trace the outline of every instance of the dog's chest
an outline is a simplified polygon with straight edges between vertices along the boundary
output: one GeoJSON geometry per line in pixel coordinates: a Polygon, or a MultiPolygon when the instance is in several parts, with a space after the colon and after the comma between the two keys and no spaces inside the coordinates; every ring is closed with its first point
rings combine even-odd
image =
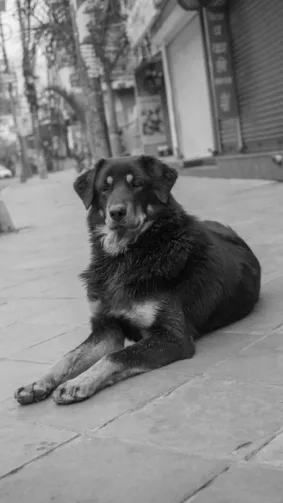
{"type": "MultiPolygon", "coordinates": [[[[92,269],[93,289],[94,296],[97,300],[91,302],[91,313],[93,317],[97,316],[102,310],[112,316],[126,320],[140,329],[145,329],[151,327],[156,320],[159,309],[157,301],[153,299],[149,292],[144,290],[140,285],[132,276],[134,264],[112,259],[108,261],[97,261],[92,269]]],[[[135,273],[137,273],[137,266],[135,266],[135,273]]],[[[91,291],[89,297],[92,298],[91,291]]]]}
{"type": "Polygon", "coordinates": [[[119,319],[124,319],[140,329],[147,329],[151,327],[156,320],[159,311],[159,307],[157,302],[153,300],[146,300],[138,302],[133,302],[123,306],[122,304],[118,305],[110,302],[103,303],[100,299],[89,301],[91,316],[95,318],[103,311],[109,315],[119,319]]]}
{"type": "Polygon", "coordinates": [[[138,303],[134,303],[127,307],[126,309],[116,308],[115,307],[111,309],[111,314],[116,317],[125,319],[134,325],[141,329],[146,329],[151,327],[154,323],[156,319],[158,312],[158,304],[154,301],[149,300],[142,302],[138,303]]]}

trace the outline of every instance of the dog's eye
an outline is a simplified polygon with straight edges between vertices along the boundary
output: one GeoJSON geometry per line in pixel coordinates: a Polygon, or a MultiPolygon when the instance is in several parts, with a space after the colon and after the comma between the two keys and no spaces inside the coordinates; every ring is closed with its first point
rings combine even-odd
{"type": "Polygon", "coordinates": [[[133,180],[131,184],[133,188],[141,188],[143,185],[142,181],[138,180],[133,180]]]}
{"type": "Polygon", "coordinates": [[[102,192],[104,193],[108,193],[110,191],[110,187],[108,184],[107,186],[103,186],[102,188],[102,192]]]}

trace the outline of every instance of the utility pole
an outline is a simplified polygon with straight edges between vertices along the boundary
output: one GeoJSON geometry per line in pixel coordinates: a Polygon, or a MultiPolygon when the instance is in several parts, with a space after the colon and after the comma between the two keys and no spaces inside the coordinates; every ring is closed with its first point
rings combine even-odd
{"type": "MultiPolygon", "coordinates": [[[[13,83],[9,81],[8,85],[8,89],[12,114],[15,128],[20,148],[21,162],[21,168],[20,181],[25,182],[31,175],[28,158],[27,152],[27,148],[25,139],[21,132],[21,129],[18,118],[16,102],[14,94],[13,83]]],[[[6,49],[4,32],[3,30],[2,15],[0,11],[0,37],[2,49],[3,58],[5,67],[5,72],[8,76],[10,72],[10,68],[6,49]]]]}

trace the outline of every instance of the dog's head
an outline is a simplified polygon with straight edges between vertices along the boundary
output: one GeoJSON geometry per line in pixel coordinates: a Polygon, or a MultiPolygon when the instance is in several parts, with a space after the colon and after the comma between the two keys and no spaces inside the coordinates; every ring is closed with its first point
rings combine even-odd
{"type": "Polygon", "coordinates": [[[91,206],[91,212],[99,216],[100,223],[104,225],[103,235],[111,233],[123,240],[127,237],[128,242],[137,237],[157,216],[168,203],[171,190],[177,178],[177,171],[151,156],[139,156],[114,159],[101,159],[94,168],[78,177],[74,184],[74,188],[88,210],[91,206]]]}

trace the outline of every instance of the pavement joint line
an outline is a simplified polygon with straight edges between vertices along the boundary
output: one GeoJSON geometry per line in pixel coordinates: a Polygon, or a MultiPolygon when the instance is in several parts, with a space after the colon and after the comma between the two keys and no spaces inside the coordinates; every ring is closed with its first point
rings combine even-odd
{"type": "Polygon", "coordinates": [[[262,443],[255,449],[245,456],[243,460],[248,461],[256,456],[257,453],[259,452],[268,445],[279,436],[283,433],[283,429],[281,428],[279,428],[262,443]]]}
{"type": "Polygon", "coordinates": [[[275,282],[273,281],[278,281],[279,278],[280,280],[283,276],[283,274],[279,274],[279,276],[277,276],[271,279],[267,280],[262,283],[262,285],[266,286],[267,285],[270,283],[275,282]]]}
{"type": "Polygon", "coordinates": [[[15,359],[10,357],[6,357],[5,359],[4,357],[4,361],[11,362],[15,362],[33,364],[51,365],[52,365],[53,362],[47,361],[28,360],[24,359],[15,359]]]}
{"type": "Polygon", "coordinates": [[[272,329],[272,330],[269,335],[273,332],[277,330],[283,326],[283,323],[280,323],[279,325],[272,329]]]}
{"type": "MultiPolygon", "coordinates": [[[[204,375],[208,372],[217,367],[223,363],[228,361],[235,357],[237,355],[248,349],[253,346],[270,336],[275,329],[271,329],[268,333],[257,339],[253,341],[249,344],[243,348],[237,351],[236,351],[219,362],[216,363],[204,371],[206,372],[202,375],[204,375]]],[[[256,331],[254,334],[257,335],[256,331]]],[[[262,335],[260,334],[258,333],[258,335],[262,335]]]]}
{"type": "Polygon", "coordinates": [[[205,489],[212,485],[215,480],[219,477],[225,474],[230,469],[231,465],[228,465],[217,474],[212,477],[198,488],[191,494],[181,501],[179,502],[182,503],[189,503],[193,502],[198,494],[205,489]]]}
{"type": "MultiPolygon", "coordinates": [[[[254,381],[244,380],[229,378],[225,378],[218,376],[206,376],[204,373],[203,375],[199,375],[199,377],[203,377],[208,378],[211,380],[227,382],[232,383],[247,384],[252,385],[256,385],[260,387],[275,388],[283,389],[283,384],[272,384],[261,381],[254,381]]],[[[282,402],[277,402],[279,403],[283,403],[283,399],[282,402]]]]}
{"type": "MultiPolygon", "coordinates": [[[[72,440],[78,437],[98,438],[87,434],[86,432],[76,431],[74,429],[67,426],[61,427],[51,422],[42,422],[40,419],[32,420],[29,418],[24,416],[21,418],[21,422],[32,424],[43,427],[43,428],[47,426],[54,429],[58,430],[62,430],[70,433],[76,435],[69,440],[72,440]]],[[[28,407],[28,405],[23,406],[17,403],[14,398],[14,404],[10,404],[14,407],[8,411],[5,411],[3,417],[9,417],[9,412],[13,411],[16,409],[23,407],[28,407]]],[[[44,401],[48,400],[53,403],[52,396],[52,392],[44,401]]],[[[5,401],[11,401],[11,398],[5,399],[2,403],[5,401]]],[[[54,403],[53,404],[55,408],[60,406],[54,403]]],[[[59,444],[56,448],[60,445],[64,444],[59,444]]]]}
{"type": "Polygon", "coordinates": [[[75,435],[71,438],[57,445],[50,449],[46,452],[40,455],[35,457],[32,459],[24,463],[18,467],[9,471],[9,472],[1,476],[0,477],[0,481],[19,472],[27,466],[41,459],[46,457],[53,452],[59,448],[63,447],[68,444],[82,436],[81,434],[73,434],[75,435]]]}
{"type": "MultiPolygon", "coordinates": [[[[7,357],[4,358],[6,359],[10,359],[14,361],[21,361],[17,359],[15,360],[14,360],[13,356],[19,355],[24,351],[38,346],[41,344],[54,340],[58,337],[60,337],[72,331],[72,329],[66,329],[68,330],[63,329],[65,330],[56,335],[49,338],[43,340],[25,348],[18,352],[14,353],[13,353],[7,357]]],[[[80,325],[78,326],[81,327],[88,326],[87,322],[86,324],[80,325]]],[[[27,361],[29,362],[31,360],[24,360],[22,361],[27,361]]]]}
{"type": "Polygon", "coordinates": [[[18,324],[20,320],[15,320],[17,321],[13,321],[12,323],[5,324],[4,326],[0,324],[0,330],[4,330],[12,326],[17,324],[17,322],[18,324]]]}
{"type": "MultiPolygon", "coordinates": [[[[2,287],[1,290],[1,291],[5,292],[5,290],[10,289],[16,288],[27,282],[27,280],[26,278],[16,282],[11,285],[2,287]]],[[[52,276],[55,276],[56,274],[60,274],[60,272],[58,273],[50,274],[50,270],[49,272],[45,271],[47,272],[43,274],[41,274],[35,278],[32,278],[28,280],[28,283],[32,283],[44,278],[52,276]]]]}
{"type": "Polygon", "coordinates": [[[178,390],[183,386],[192,382],[198,379],[203,376],[191,374],[187,377],[194,377],[188,381],[188,378],[183,382],[176,387],[171,388],[171,389],[164,393],[159,394],[143,402],[136,407],[127,410],[105,422],[105,423],[97,427],[92,430],[91,429],[88,431],[96,432],[100,431],[107,427],[110,424],[123,417],[141,410],[156,400],[162,399],[166,396],[168,396],[178,390]]]}
{"type": "Polygon", "coordinates": [[[145,446],[164,453],[171,453],[182,456],[187,457],[192,457],[205,460],[214,461],[220,462],[233,465],[240,463],[244,464],[245,467],[248,464],[244,460],[235,458],[227,455],[225,456],[217,456],[206,453],[198,454],[194,452],[192,453],[183,451],[181,448],[168,447],[164,447],[159,444],[153,442],[147,441],[141,441],[134,439],[129,439],[124,437],[112,435],[104,435],[98,436],[89,432],[93,430],[89,429],[80,434],[83,437],[94,439],[104,439],[113,440],[115,439],[122,443],[130,445],[141,446],[145,446]]]}
{"type": "MultiPolygon", "coordinates": [[[[169,396],[184,386],[192,383],[201,378],[206,377],[205,374],[197,374],[199,375],[194,375],[193,379],[185,381],[176,387],[171,389],[164,393],[157,395],[133,408],[127,410],[105,422],[105,423],[93,429],[87,430],[93,432],[91,434],[99,433],[103,430],[110,424],[124,417],[134,413],[140,411],[153,402],[164,398],[165,397],[169,396]]],[[[283,386],[277,385],[272,385],[264,383],[258,383],[241,381],[234,379],[226,379],[214,377],[210,378],[217,381],[230,382],[237,382],[245,384],[258,384],[265,387],[270,387],[283,388],[283,386]]],[[[179,452],[178,450],[173,452],[179,452]]],[[[87,436],[87,431],[85,433],[87,436]]]]}
{"type": "Polygon", "coordinates": [[[268,185],[272,185],[272,182],[264,185],[257,185],[245,188],[235,189],[232,193],[232,195],[247,194],[245,193],[252,192],[261,190],[265,190],[268,185]]]}

